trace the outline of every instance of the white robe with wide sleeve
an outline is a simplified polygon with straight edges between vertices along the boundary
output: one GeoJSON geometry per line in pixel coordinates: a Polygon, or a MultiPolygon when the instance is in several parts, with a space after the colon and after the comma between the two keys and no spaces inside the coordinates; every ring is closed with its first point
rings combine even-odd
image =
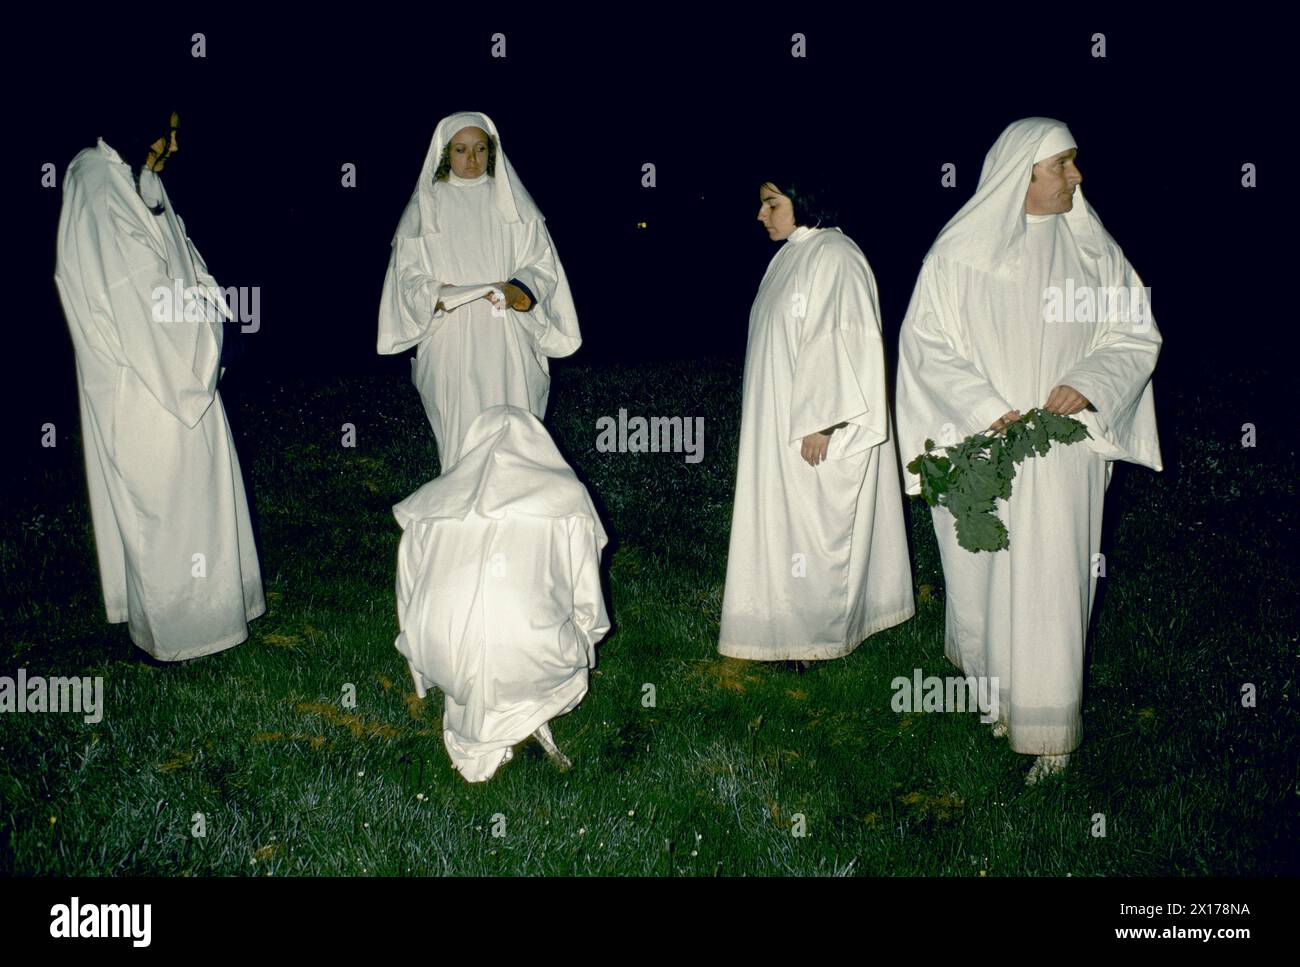
{"type": "Polygon", "coordinates": [[[744,376],[740,446],[719,645],[721,655],[755,660],[828,659],[850,654],[864,638],[906,620],[915,613],[897,459],[886,404],[885,365],[874,276],[859,248],[837,229],[814,229],[799,226],[771,260],[751,310],[744,376]],[[814,469],[800,455],[803,436],[848,422],[831,435],[827,459],[814,469]]]}
{"type": "Polygon", "coordinates": [[[607,539],[586,490],[563,460],[541,423],[520,408],[497,406],[482,413],[468,431],[465,454],[458,463],[393,508],[403,529],[398,558],[397,595],[400,632],[395,647],[406,658],[419,696],[436,687],[444,691],[444,740],[453,765],[469,782],[485,781],[512,755],[512,748],[548,721],[573,709],[586,693],[596,645],[610,628],[600,583],[599,558],[607,539]]]}
{"type": "MultiPolygon", "coordinates": [[[[485,176],[474,184],[437,183],[439,233],[395,239],[384,289],[378,349],[382,353],[395,353],[418,346],[412,374],[438,445],[440,463],[445,470],[457,462],[468,427],[481,412],[494,405],[513,405],[544,418],[549,390],[548,355],[567,355],[578,347],[550,318],[550,307],[559,284],[558,264],[543,220],[504,222],[491,198],[496,186],[485,176]],[[479,299],[448,312],[435,309],[442,285],[488,284],[513,278],[525,282],[538,301],[530,311],[496,310],[487,299],[479,299]]],[[[566,282],[560,297],[571,305],[566,282]]]]}
{"type": "Polygon", "coordinates": [[[265,612],[260,573],[240,469],[217,386],[224,303],[218,294],[202,320],[154,321],[158,289],[186,291],[185,306],[202,299],[196,287],[216,287],[153,173],[143,172],[142,182],[163,198],[165,212],[154,217],[136,192],[130,169],[104,142],[79,154],[67,170],[58,235],[55,279],[74,343],[91,510],[108,622],[128,622],[132,641],[155,658],[170,661],[208,655],[245,641],[248,621],[265,612]]]}
{"type": "MultiPolygon", "coordinates": [[[[1046,456],[1031,456],[1018,466],[1011,501],[999,501],[998,514],[1009,529],[1009,549],[992,553],[967,551],[957,544],[952,514],[941,507],[931,509],[946,582],[945,655],[968,675],[998,678],[999,718],[1008,728],[1011,748],[1020,753],[1056,755],[1070,752],[1080,743],[1084,645],[1097,583],[1091,556],[1099,552],[1103,502],[1113,460],[1122,459],[1161,470],[1150,379],[1162,340],[1153,320],[1123,320],[1113,311],[1106,319],[1044,322],[1045,293],[1049,289],[1143,285],[1115,243],[1107,242],[1100,260],[1082,251],[1065,216],[1026,216],[1023,255],[1009,265],[987,272],[933,253],[924,262],[901,333],[896,415],[903,461],[922,452],[925,438],[953,442],[984,429],[1007,412],[1042,406],[1055,385],[1073,386],[1097,408],[1074,415],[1088,426],[1093,439],[1070,445],[1055,444],[1046,456]]],[[[919,480],[909,473],[907,492],[919,494],[919,480]]]]}

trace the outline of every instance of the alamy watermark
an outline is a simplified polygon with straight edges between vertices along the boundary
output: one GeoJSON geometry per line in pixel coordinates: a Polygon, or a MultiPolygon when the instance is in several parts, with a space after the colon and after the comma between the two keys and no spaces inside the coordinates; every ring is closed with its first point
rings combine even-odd
{"type": "Polygon", "coordinates": [[[599,452],[641,453],[646,452],[657,453],[661,452],[684,453],[686,464],[699,463],[703,457],[704,435],[704,417],[628,417],[626,409],[619,408],[617,420],[611,416],[599,417],[596,422],[598,433],[594,447],[599,452]]]}
{"type": "Polygon", "coordinates": [[[149,947],[151,942],[151,903],[109,904],[82,903],[79,897],[73,896],[68,904],[57,904],[51,907],[50,937],[57,939],[104,938],[112,939],[116,938],[131,939],[134,947],[149,947]]]}
{"type": "Polygon", "coordinates": [[[996,722],[999,716],[999,681],[997,677],[973,676],[922,676],[922,669],[915,668],[912,677],[898,676],[890,681],[894,694],[891,700],[891,707],[896,713],[919,712],[966,712],[978,710],[981,714],[980,721],[985,724],[996,722]]]}
{"type": "Polygon", "coordinates": [[[1132,327],[1134,332],[1144,333],[1150,330],[1152,323],[1150,286],[1076,286],[1073,279],[1067,279],[1064,287],[1048,286],[1043,291],[1043,322],[1075,322],[1088,323],[1115,322],[1132,327]]]}
{"type": "Polygon", "coordinates": [[[240,323],[240,332],[255,333],[260,329],[260,286],[221,287],[200,285],[184,286],[180,279],[174,279],[172,286],[156,286],[151,293],[153,321],[161,323],[186,322],[218,322],[226,315],[222,307],[227,310],[230,321],[240,323]]]}
{"type": "Polygon", "coordinates": [[[63,712],[82,713],[84,723],[95,724],[101,721],[103,710],[103,677],[59,677],[28,676],[25,668],[19,668],[15,677],[0,676],[0,713],[63,712]]]}

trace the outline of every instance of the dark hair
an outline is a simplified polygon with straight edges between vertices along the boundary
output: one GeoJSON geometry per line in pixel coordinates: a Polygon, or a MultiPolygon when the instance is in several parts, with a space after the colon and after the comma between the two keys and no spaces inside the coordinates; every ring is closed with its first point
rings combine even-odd
{"type": "MultiPolygon", "coordinates": [[[[177,111],[162,109],[154,105],[138,109],[128,109],[128,113],[120,115],[112,125],[110,135],[104,139],[130,168],[136,192],[140,193],[140,176],[153,145],[161,139],[166,144],[170,143],[171,133],[171,115],[177,111]]],[[[164,211],[163,204],[151,205],[146,204],[152,214],[159,217],[164,211]]]]}
{"type": "MultiPolygon", "coordinates": [[[[434,181],[445,181],[451,169],[450,160],[450,149],[453,144],[449,141],[444,146],[438,166],[433,176],[434,181]]],[[[489,177],[495,177],[495,170],[497,150],[496,138],[487,133],[488,155],[486,171],[489,177]]]]}
{"type": "Polygon", "coordinates": [[[779,193],[792,201],[795,224],[811,227],[830,227],[838,224],[839,212],[830,192],[822,181],[805,174],[785,174],[783,181],[770,177],[759,184],[772,184],[779,193]]]}
{"type": "Polygon", "coordinates": [[[152,145],[159,140],[170,141],[170,117],[176,111],[151,108],[146,108],[117,119],[105,141],[116,150],[123,160],[133,168],[141,167],[145,161],[152,145]]]}

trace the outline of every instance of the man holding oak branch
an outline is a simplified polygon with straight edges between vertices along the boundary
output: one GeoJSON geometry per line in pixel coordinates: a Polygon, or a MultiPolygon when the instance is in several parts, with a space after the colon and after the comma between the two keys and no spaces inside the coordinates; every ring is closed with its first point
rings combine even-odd
{"type": "MultiPolygon", "coordinates": [[[[1044,311],[1050,292],[1104,293],[1117,286],[1144,292],[1136,273],[1083,198],[1075,141],[1065,124],[1048,118],[1028,118],[1009,125],[986,157],[976,193],[941,232],[924,261],[901,332],[896,410],[900,448],[906,458],[950,427],[959,438],[989,428],[1001,432],[1027,408],[1036,406],[1081,420],[1092,434],[1086,445],[1058,446],[1019,467],[1013,497],[997,509],[1013,538],[1006,552],[971,552],[959,547],[949,510],[931,508],[946,582],[945,655],[967,674],[999,681],[999,720],[993,724],[995,737],[1008,736],[1012,750],[1037,757],[1026,779],[1030,784],[1065,767],[1082,737],[1081,711],[1085,640],[1095,593],[1104,495],[1115,459],[1162,469],[1150,380],[1162,340],[1143,301],[1138,317],[1111,309],[1060,322],[1044,311]]],[[[908,478],[908,494],[919,494],[919,480],[908,478]]]]}

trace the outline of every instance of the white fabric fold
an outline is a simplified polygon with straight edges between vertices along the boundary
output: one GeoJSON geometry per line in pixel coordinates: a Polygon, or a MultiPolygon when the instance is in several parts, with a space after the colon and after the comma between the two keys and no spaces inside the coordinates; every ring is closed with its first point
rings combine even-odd
{"type": "MultiPolygon", "coordinates": [[[[1023,210],[1033,163],[1075,145],[1064,124],[1033,117],[1010,125],[988,154],[976,193],[942,232],[923,263],[900,334],[896,413],[902,460],[908,461],[922,451],[926,437],[947,445],[986,428],[1009,411],[1040,407],[1057,385],[1073,386],[1096,408],[1073,414],[1092,431],[1091,441],[1053,447],[1046,456],[1032,456],[1019,465],[1010,501],[999,501],[997,511],[1011,534],[1007,551],[973,553],[958,546],[951,512],[931,509],[946,583],[945,653],[965,674],[998,679],[1000,716],[1015,751],[1038,755],[1068,754],[1080,743],[1084,646],[1096,587],[1095,555],[1099,553],[1104,496],[1114,459],[1162,469],[1151,382],[1162,339],[1149,312],[1139,319],[1114,310],[1056,318],[1045,310],[1050,294],[1141,287],[1142,282],[1076,189],[1070,213],[1028,217],[1023,210]]],[[[907,474],[907,492],[920,493],[919,479],[907,474]]]]}
{"type": "Polygon", "coordinates": [[[389,355],[417,347],[413,377],[438,444],[442,466],[449,467],[459,458],[463,436],[477,415],[494,404],[515,405],[543,418],[549,391],[549,357],[565,357],[580,348],[581,334],[567,279],[543,218],[506,156],[494,124],[486,115],[463,113],[444,118],[436,127],[418,183],[395,232],[380,304],[377,352],[389,355]],[[433,180],[444,148],[459,130],[476,126],[497,140],[495,174],[474,179],[433,180]],[[496,309],[486,298],[438,308],[441,293],[448,288],[492,286],[516,278],[530,289],[536,300],[530,310],[496,309]]]}
{"type": "Polygon", "coordinates": [[[110,623],[127,622],[133,642],[156,658],[169,661],[198,657],[234,646],[247,638],[247,623],[266,609],[241,471],[217,385],[223,319],[230,312],[157,177],[146,171],[140,180],[165,209],[155,217],[136,191],[130,167],[103,140],[77,155],[67,170],[57,240],[55,279],[75,350],[89,494],[106,614],[110,623]],[[197,313],[187,313],[195,300],[204,303],[197,313]]]}
{"type": "Polygon", "coordinates": [[[599,578],[600,554],[608,539],[587,493],[536,418],[519,408],[498,405],[482,413],[469,430],[465,455],[456,466],[394,507],[394,515],[404,531],[398,551],[397,599],[400,630],[395,646],[406,659],[419,697],[435,686],[444,692],[444,740],[453,765],[470,782],[485,781],[511,756],[513,747],[553,718],[573,709],[585,695],[597,644],[610,629],[599,578]]]}
{"type": "MultiPolygon", "coordinates": [[[[1025,232],[1024,202],[1034,163],[1075,145],[1074,138],[1062,122],[1048,118],[1026,118],[1009,125],[986,156],[976,192],[942,230],[928,253],[983,270],[1013,272],[1021,253],[1025,232]]],[[[1082,187],[1075,191],[1073,208],[1064,217],[1078,245],[1092,258],[1099,258],[1108,246],[1116,246],[1084,198],[1082,187]]]]}
{"type": "Polygon", "coordinates": [[[896,452],[889,432],[884,357],[874,276],[859,248],[838,230],[798,227],[772,258],[752,307],[745,364],[740,446],[719,643],[721,655],[757,660],[826,659],[849,654],[864,639],[913,615],[913,603],[896,452]],[[827,459],[814,469],[801,458],[802,437],[848,423],[831,434],[827,459]]]}

